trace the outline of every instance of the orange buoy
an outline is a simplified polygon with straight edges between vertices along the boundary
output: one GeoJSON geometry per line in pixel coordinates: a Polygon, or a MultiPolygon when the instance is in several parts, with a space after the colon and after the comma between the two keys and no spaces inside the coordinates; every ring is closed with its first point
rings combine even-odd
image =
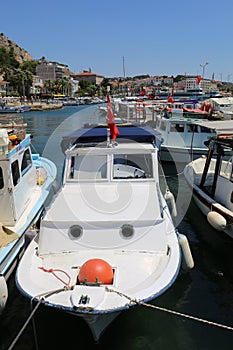
{"type": "Polygon", "coordinates": [[[86,261],[82,266],[79,273],[78,278],[79,283],[95,283],[112,284],[113,280],[113,270],[111,266],[104,260],[100,259],[91,259],[87,261],[86,261]]]}

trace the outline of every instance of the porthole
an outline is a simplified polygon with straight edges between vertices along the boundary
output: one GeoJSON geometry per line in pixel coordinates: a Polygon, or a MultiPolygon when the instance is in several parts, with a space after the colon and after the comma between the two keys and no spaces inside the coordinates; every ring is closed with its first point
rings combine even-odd
{"type": "Polygon", "coordinates": [[[128,239],[132,237],[134,234],[134,227],[130,224],[124,224],[123,226],[122,224],[120,231],[121,235],[125,238],[129,238],[128,239]]]}
{"type": "Polygon", "coordinates": [[[73,225],[69,228],[68,232],[68,236],[69,234],[70,239],[74,240],[77,239],[81,237],[83,232],[83,228],[79,225],[73,225]]]}

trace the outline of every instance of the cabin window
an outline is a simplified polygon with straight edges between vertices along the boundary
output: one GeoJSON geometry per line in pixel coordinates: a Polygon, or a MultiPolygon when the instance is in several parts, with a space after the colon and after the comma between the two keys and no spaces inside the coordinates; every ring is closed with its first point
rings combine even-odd
{"type": "Polygon", "coordinates": [[[194,124],[186,124],[187,128],[187,132],[196,132],[194,133],[198,132],[198,126],[194,124]]]}
{"type": "Polygon", "coordinates": [[[184,124],[172,123],[170,125],[170,131],[173,132],[184,132],[184,124]]]}
{"type": "Polygon", "coordinates": [[[204,133],[214,133],[214,130],[203,126],[200,126],[201,132],[204,133]]]}
{"type": "Polygon", "coordinates": [[[1,190],[4,186],[3,172],[1,166],[0,168],[0,188],[1,190]]]}
{"type": "Polygon", "coordinates": [[[105,155],[94,155],[88,154],[86,155],[80,155],[71,158],[71,162],[69,178],[71,179],[84,180],[88,180],[92,179],[93,180],[106,179],[107,177],[107,156],[105,155]]]}
{"type": "Polygon", "coordinates": [[[113,169],[113,179],[128,179],[151,178],[153,177],[152,162],[152,155],[150,154],[116,154],[118,155],[114,155],[114,161],[113,159],[114,164],[113,169]]]}
{"type": "Polygon", "coordinates": [[[176,130],[179,132],[184,132],[184,124],[176,124],[176,130]]]}
{"type": "Polygon", "coordinates": [[[161,121],[160,125],[160,129],[164,131],[166,130],[166,122],[165,121],[161,121]]]}
{"type": "Polygon", "coordinates": [[[223,177],[227,178],[227,179],[231,180],[232,176],[232,163],[231,159],[228,161],[223,161],[221,165],[220,171],[220,175],[223,177]]]}
{"type": "Polygon", "coordinates": [[[176,124],[171,123],[170,126],[170,132],[176,132],[176,124]]]}
{"type": "Polygon", "coordinates": [[[16,160],[11,164],[11,168],[13,181],[14,186],[16,186],[19,182],[20,178],[20,174],[18,160],[16,160]]]}
{"type": "Polygon", "coordinates": [[[21,172],[22,176],[29,170],[32,165],[32,161],[31,156],[29,149],[26,149],[23,156],[21,167],[21,172]]]}

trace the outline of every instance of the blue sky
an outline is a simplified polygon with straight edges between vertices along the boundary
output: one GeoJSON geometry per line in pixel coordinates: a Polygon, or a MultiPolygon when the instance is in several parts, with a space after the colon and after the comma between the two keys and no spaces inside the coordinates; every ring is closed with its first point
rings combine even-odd
{"type": "Polygon", "coordinates": [[[57,0],[41,0],[37,2],[27,0],[15,1],[2,1],[1,9],[0,31],[27,51],[36,59],[44,56],[49,60],[67,64],[72,71],[77,73],[90,68],[94,72],[108,77],[123,76],[123,56],[126,76],[133,76],[142,74],[157,75],[198,74],[202,75],[202,68],[200,64],[209,63],[205,67],[205,78],[211,78],[213,73],[216,80],[233,81],[233,0],[223,0],[219,2],[211,0],[180,0],[173,1],[143,0],[119,0],[115,1],[97,0],[82,1],[78,0],[68,0],[61,2],[57,0]]]}

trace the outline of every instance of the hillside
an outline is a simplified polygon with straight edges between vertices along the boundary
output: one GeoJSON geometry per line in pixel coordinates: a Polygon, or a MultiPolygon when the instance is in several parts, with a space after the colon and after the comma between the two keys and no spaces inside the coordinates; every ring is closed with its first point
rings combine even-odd
{"type": "Polygon", "coordinates": [[[20,47],[13,41],[11,40],[2,33],[0,33],[0,48],[1,46],[3,47],[8,51],[12,48],[13,48],[15,56],[15,57],[19,63],[22,63],[24,61],[28,61],[33,60],[33,58],[27,51],[20,47]]]}

